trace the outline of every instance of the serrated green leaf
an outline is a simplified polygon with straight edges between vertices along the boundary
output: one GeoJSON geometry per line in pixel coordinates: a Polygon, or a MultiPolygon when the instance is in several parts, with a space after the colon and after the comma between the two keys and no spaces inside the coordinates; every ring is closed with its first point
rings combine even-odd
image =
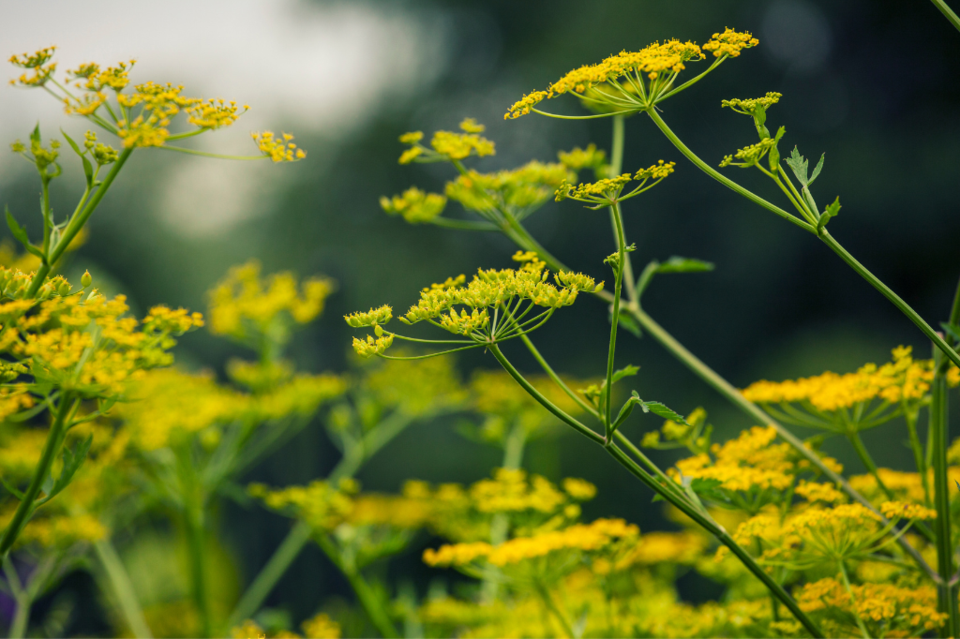
{"type": "Polygon", "coordinates": [[[27,251],[34,255],[43,259],[44,256],[41,250],[31,244],[25,228],[19,225],[19,224],[10,212],[6,207],[5,212],[7,224],[15,238],[22,244],[27,251]]]}
{"type": "Polygon", "coordinates": [[[674,411],[660,402],[643,402],[641,405],[645,412],[651,412],[659,416],[677,423],[689,426],[684,417],[674,411]]]}
{"type": "Polygon", "coordinates": [[[714,270],[715,266],[711,263],[691,258],[687,258],[679,256],[672,256],[665,262],[659,265],[656,269],[656,274],[675,273],[706,272],[714,270]]]}
{"type": "Polygon", "coordinates": [[[797,147],[795,146],[791,153],[790,157],[785,159],[786,164],[790,167],[792,171],[797,178],[801,185],[806,186],[808,183],[807,177],[808,173],[808,162],[803,156],[799,154],[797,147]]]}
{"type": "Polygon", "coordinates": [[[633,365],[629,365],[625,367],[614,372],[612,377],[612,381],[614,384],[616,383],[625,377],[631,376],[635,376],[639,371],[641,367],[633,365]]]}
{"type": "Polygon", "coordinates": [[[829,205],[827,207],[819,219],[817,226],[817,233],[820,234],[830,220],[838,214],[841,207],[838,196],[835,201],[829,205]]]}
{"type": "Polygon", "coordinates": [[[955,340],[960,341],[960,325],[943,322],[941,326],[944,330],[946,334],[953,338],[955,340]]]}
{"type": "Polygon", "coordinates": [[[820,173],[823,167],[825,158],[825,152],[821,157],[812,174],[807,184],[807,186],[813,185],[813,183],[820,173]]]}

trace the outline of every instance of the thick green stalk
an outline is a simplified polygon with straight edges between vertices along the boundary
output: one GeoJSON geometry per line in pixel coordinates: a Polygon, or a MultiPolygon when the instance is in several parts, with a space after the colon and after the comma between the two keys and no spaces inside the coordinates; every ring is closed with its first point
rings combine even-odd
{"type": "Polygon", "coordinates": [[[149,639],[153,636],[147,624],[130,578],[109,538],[96,542],[94,546],[97,557],[109,581],[121,611],[134,637],[141,639],[149,639]]]}
{"type": "Polygon", "coordinates": [[[580,432],[605,448],[617,461],[644,483],[712,534],[735,554],[753,574],[759,578],[764,584],[794,615],[801,624],[815,637],[824,636],[818,627],[799,607],[794,599],[771,576],[767,574],[745,550],[737,544],[727,532],[687,500],[682,499],[662,485],[644,470],[615,444],[607,441],[558,408],[534,388],[503,355],[496,344],[491,344],[489,349],[508,373],[544,407],[563,421],[573,426],[580,432]]]}
{"type": "Polygon", "coordinates": [[[185,509],[183,519],[188,546],[192,595],[200,621],[200,637],[210,637],[212,633],[211,615],[206,585],[206,567],[204,541],[204,522],[202,500],[198,500],[201,504],[188,504],[185,509]]]}
{"type": "Polygon", "coordinates": [[[688,502],[678,500],[665,490],[618,447],[614,444],[606,447],[607,451],[631,473],[670,502],[699,525],[712,534],[736,556],[753,575],[757,577],[780,602],[784,604],[813,637],[825,637],[815,622],[802,611],[797,603],[776,580],[771,577],[753,558],[748,552],[735,542],[728,532],[703,514],[688,502]]]}
{"type": "Polygon", "coordinates": [[[938,571],[943,581],[938,587],[938,607],[941,612],[948,614],[948,621],[944,628],[945,636],[956,637],[960,632],[960,612],[957,599],[958,593],[957,584],[950,582],[954,572],[953,551],[951,536],[950,507],[947,450],[949,444],[948,433],[948,422],[947,387],[944,372],[946,364],[940,351],[934,350],[934,378],[932,382],[932,394],[929,412],[930,416],[929,435],[933,444],[934,502],[937,513],[935,529],[938,564],[938,571]]]}
{"type": "Polygon", "coordinates": [[[542,582],[538,581],[535,589],[542,600],[549,613],[553,614],[559,622],[564,631],[569,639],[575,639],[577,635],[567,617],[558,607],[547,587],[542,582]]]}
{"type": "Polygon", "coordinates": [[[38,269],[27,292],[27,297],[31,298],[36,297],[37,293],[53,267],[86,223],[102,199],[127,160],[133,152],[133,148],[128,148],[123,150],[107,175],[83,209],[71,219],[57,244],[48,255],[46,261],[38,269]]]}
{"type": "Polygon", "coordinates": [[[936,7],[957,30],[960,30],[960,17],[942,0],[931,0],[936,7]]]}
{"type": "Polygon", "coordinates": [[[48,434],[39,460],[30,483],[11,520],[0,539],[0,562],[5,561],[10,550],[19,535],[33,513],[34,503],[42,488],[43,484],[47,477],[60,446],[68,425],[67,420],[77,403],[68,392],[64,392],[60,399],[60,403],[52,425],[48,434]]]}
{"type": "Polygon", "coordinates": [[[355,565],[345,562],[341,557],[335,545],[329,540],[325,534],[320,534],[315,538],[320,547],[347,578],[359,600],[361,605],[373,624],[384,638],[396,638],[400,636],[386,612],[378,595],[367,582],[355,565]]]}
{"type": "Polygon", "coordinates": [[[855,271],[873,286],[891,302],[927,336],[955,365],[960,366],[960,355],[911,307],[887,286],[861,264],[848,252],[824,229],[820,236],[821,240],[855,271]]]}

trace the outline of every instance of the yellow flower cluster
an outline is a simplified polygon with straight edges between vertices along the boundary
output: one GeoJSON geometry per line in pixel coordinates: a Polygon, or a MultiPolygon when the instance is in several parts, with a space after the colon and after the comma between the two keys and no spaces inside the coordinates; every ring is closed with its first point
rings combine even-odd
{"type": "Polygon", "coordinates": [[[423,133],[419,131],[404,134],[399,138],[400,142],[411,145],[400,157],[399,164],[407,164],[413,162],[459,161],[471,156],[483,157],[495,154],[495,146],[493,142],[479,135],[485,128],[470,117],[460,123],[461,133],[440,130],[436,132],[430,141],[430,150],[419,143],[423,138],[423,133]]]}
{"type": "Polygon", "coordinates": [[[25,53],[21,55],[14,55],[9,58],[10,63],[22,68],[32,70],[32,76],[24,73],[17,79],[10,80],[10,84],[15,86],[30,87],[43,86],[50,78],[56,69],[56,63],[47,63],[52,59],[57,47],[49,47],[37,51],[33,54],[25,53]]]}
{"type": "Polygon", "coordinates": [[[182,86],[176,86],[168,83],[164,85],[152,82],[136,85],[132,94],[117,94],[117,100],[124,109],[131,109],[137,106],[141,106],[139,114],[131,120],[128,116],[120,121],[118,133],[125,147],[139,147],[162,146],[169,136],[168,127],[173,117],[183,109],[195,106],[200,99],[181,96],[182,86]]]}
{"type": "MultiPolygon", "coordinates": [[[[140,327],[136,319],[124,316],[129,311],[123,295],[110,300],[96,292],[69,294],[70,286],[62,277],[46,283],[47,299],[38,303],[32,300],[16,300],[0,303],[0,349],[25,369],[8,362],[4,374],[9,382],[28,372],[36,383],[51,383],[58,387],[71,389],[88,398],[117,396],[124,391],[126,382],[139,377],[144,370],[169,365],[173,358],[168,352],[176,343],[173,337],[203,324],[201,316],[183,310],[173,311],[164,307],[153,308],[140,327]]],[[[7,387],[4,398],[27,408],[30,402],[18,397],[22,386],[7,387]]],[[[4,270],[0,278],[15,284],[22,279],[19,273],[4,270]]]]}
{"type": "Polygon", "coordinates": [[[106,537],[108,533],[107,529],[97,518],[87,514],[79,515],[64,515],[44,516],[33,518],[25,528],[18,539],[20,545],[35,544],[47,548],[53,547],[60,548],[66,548],[78,543],[94,543],[106,537]]]}
{"type": "Polygon", "coordinates": [[[568,152],[558,152],[558,158],[561,163],[569,169],[576,172],[586,169],[590,169],[596,172],[601,172],[605,166],[606,153],[602,150],[598,150],[595,144],[590,143],[585,150],[577,147],[568,152]]]}
{"type": "Polygon", "coordinates": [[[388,305],[384,305],[375,309],[371,308],[369,312],[356,312],[344,317],[349,326],[356,328],[374,326],[388,323],[392,317],[392,308],[388,305]]]}
{"type": "Polygon", "coordinates": [[[638,537],[639,528],[620,519],[599,519],[590,524],[576,524],[559,531],[551,531],[528,537],[515,538],[495,547],[483,542],[440,546],[438,550],[426,549],[423,559],[430,566],[466,566],[482,559],[497,567],[542,557],[560,550],[598,551],[620,540],[638,537]]]}
{"type": "Polygon", "coordinates": [[[352,347],[357,354],[363,358],[368,358],[377,355],[381,355],[392,346],[394,339],[393,334],[386,334],[375,339],[369,335],[362,339],[354,337],[352,343],[352,347]]]}
{"type": "Polygon", "coordinates": [[[756,165],[769,153],[776,148],[785,130],[782,126],[776,136],[764,138],[757,143],[740,149],[733,155],[728,155],[724,157],[719,166],[722,168],[729,166],[737,166],[743,168],[748,168],[756,165]],[[740,163],[734,160],[740,160],[740,163]]]}
{"type": "Polygon", "coordinates": [[[764,97],[748,99],[739,99],[723,100],[721,104],[721,108],[730,108],[734,111],[746,115],[755,115],[759,109],[766,110],[771,106],[778,103],[783,94],[775,92],[768,92],[764,97]]]}
{"type": "Polygon", "coordinates": [[[655,185],[674,172],[675,162],[666,162],[659,160],[657,164],[639,170],[634,174],[625,173],[617,177],[602,179],[592,183],[584,183],[574,186],[564,182],[555,192],[557,202],[568,198],[590,203],[603,204],[628,198],[655,185]],[[620,197],[624,187],[632,181],[641,182],[628,195],[620,197]],[[646,188],[646,183],[650,180],[655,180],[653,184],[646,188]]]}
{"type": "Polygon", "coordinates": [[[353,480],[342,480],[337,488],[324,481],[315,481],[307,486],[294,486],[274,491],[262,484],[251,484],[248,488],[248,494],[262,500],[267,507],[274,510],[290,511],[298,518],[317,530],[329,531],[341,524],[350,513],[353,506],[350,496],[358,491],[358,485],[353,480]]]}
{"type": "Polygon", "coordinates": [[[617,569],[622,570],[632,566],[656,566],[668,564],[693,565],[699,560],[708,545],[708,538],[703,534],[692,531],[675,532],[657,532],[643,533],[638,543],[623,556],[616,564],[617,569]]]}
{"type": "Polygon", "coordinates": [[[695,478],[721,481],[720,487],[732,491],[748,491],[755,488],[761,490],[771,489],[781,491],[787,489],[793,484],[795,473],[790,447],[787,443],[773,444],[777,434],[775,428],[755,426],[748,431],[742,432],[739,437],[721,444],[714,444],[711,449],[714,459],[704,453],[677,462],[673,473],[678,481],[682,478],[695,478]]]}
{"type": "Polygon", "coordinates": [[[727,27],[723,33],[714,33],[710,41],[704,44],[702,48],[706,51],[712,51],[714,56],[719,58],[724,56],[737,57],[743,49],[750,48],[758,45],[759,41],[748,32],[737,32],[727,27]]]}
{"type": "Polygon", "coordinates": [[[442,213],[446,205],[447,198],[442,195],[434,193],[427,193],[415,187],[411,187],[402,194],[391,198],[381,197],[380,202],[381,208],[390,215],[401,215],[408,223],[424,223],[429,222],[442,213]]]}
{"type": "Polygon", "coordinates": [[[131,59],[128,63],[120,62],[114,67],[101,68],[97,63],[83,63],[76,69],[67,72],[76,82],[76,87],[95,94],[100,94],[104,88],[109,88],[117,92],[122,91],[129,83],[129,73],[136,61],[131,59]]]}
{"type": "Polygon", "coordinates": [[[265,278],[261,277],[261,265],[256,261],[250,261],[243,265],[231,268],[226,277],[209,292],[211,332],[243,341],[258,339],[272,332],[276,333],[277,325],[292,321],[299,324],[305,324],[316,318],[323,310],[326,299],[335,289],[333,281],[322,277],[315,277],[304,281],[299,287],[296,277],[290,272],[277,273],[265,278]]]}
{"type": "Polygon", "coordinates": [[[893,350],[893,361],[882,365],[866,364],[855,373],[840,375],[828,371],[818,376],[780,382],[760,381],[753,384],[743,391],[744,397],[751,401],[764,404],[794,404],[808,405],[817,411],[830,412],[846,409],[877,399],[893,404],[903,401],[921,400],[929,390],[933,374],[931,360],[913,360],[910,347],[899,347],[893,350]]]}
{"type": "MultiPolygon", "coordinates": [[[[948,615],[937,612],[936,593],[934,587],[905,588],[890,584],[871,584],[853,585],[849,592],[843,583],[833,578],[825,578],[815,582],[806,584],[797,592],[797,602],[805,612],[818,613],[827,613],[831,611],[841,611],[848,614],[852,613],[868,624],[868,629],[878,633],[870,636],[922,636],[924,632],[939,628],[948,615]]],[[[851,617],[838,634],[850,636],[859,633],[851,617]]]]}
{"type": "Polygon", "coordinates": [[[260,151],[275,163],[284,162],[292,162],[300,160],[306,157],[306,152],[302,149],[298,148],[296,144],[292,142],[294,136],[287,133],[282,133],[279,137],[269,130],[262,132],[254,132],[251,135],[260,151]]]}
{"type": "Polygon", "coordinates": [[[238,108],[236,101],[226,101],[222,99],[199,101],[186,109],[188,116],[188,122],[199,128],[212,130],[228,126],[232,124],[249,109],[248,104],[238,108]]]}
{"type": "Polygon", "coordinates": [[[514,170],[507,170],[486,174],[471,170],[446,185],[446,196],[458,202],[466,209],[482,212],[493,209],[506,209],[522,218],[526,209],[537,208],[548,200],[558,186],[564,182],[575,179],[575,176],[564,163],[544,163],[537,161],[532,161],[514,170]]]}
{"type": "MultiPolygon", "coordinates": [[[[705,57],[696,43],[671,39],[663,43],[655,42],[636,52],[623,51],[605,59],[599,64],[585,65],[570,72],[549,86],[546,91],[534,91],[511,106],[504,119],[516,118],[530,113],[539,102],[567,93],[584,95],[593,88],[598,103],[620,104],[619,110],[639,110],[641,103],[625,104],[618,99],[603,100],[608,85],[618,84],[622,78],[637,92],[635,84],[642,82],[641,73],[652,81],[662,80],[664,85],[668,85],[676,75],[684,69],[687,62],[701,60],[705,57]]],[[[703,46],[703,50],[712,51],[716,57],[738,56],[741,50],[757,45],[758,41],[748,33],[741,33],[728,29],[723,34],[715,34],[710,41],[703,46]]]]}

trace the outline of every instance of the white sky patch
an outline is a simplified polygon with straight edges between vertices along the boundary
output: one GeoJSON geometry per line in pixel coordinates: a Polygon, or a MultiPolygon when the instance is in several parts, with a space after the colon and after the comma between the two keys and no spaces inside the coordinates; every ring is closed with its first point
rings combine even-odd
{"type": "MultiPolygon", "coordinates": [[[[438,23],[427,24],[386,4],[370,4],[357,0],[326,5],[295,0],[167,0],[160,9],[150,3],[109,0],[34,0],[0,3],[0,54],[7,72],[1,78],[15,78],[20,70],[4,62],[13,53],[32,52],[48,45],[57,45],[58,79],[82,62],[95,61],[105,66],[136,58],[131,82],[157,81],[184,85],[184,95],[233,100],[252,107],[233,127],[190,140],[193,149],[254,156],[257,152],[248,132],[266,129],[302,133],[321,130],[327,139],[345,136],[365,122],[386,99],[403,99],[433,82],[441,72],[445,34],[438,23]]],[[[244,196],[265,190],[262,182],[276,175],[274,171],[257,171],[237,163],[184,156],[165,187],[169,196],[159,203],[157,213],[186,235],[204,235],[222,232],[241,220],[256,216],[258,198],[244,196]],[[188,201],[194,215],[185,215],[188,201]]],[[[25,139],[38,120],[46,138],[59,136],[58,127],[81,136],[88,123],[63,115],[62,106],[42,90],[19,89],[0,84],[0,140],[4,145],[16,138],[25,139]]],[[[0,148],[0,186],[29,165],[0,148]]],[[[75,158],[64,157],[65,174],[80,170],[75,158]]]]}

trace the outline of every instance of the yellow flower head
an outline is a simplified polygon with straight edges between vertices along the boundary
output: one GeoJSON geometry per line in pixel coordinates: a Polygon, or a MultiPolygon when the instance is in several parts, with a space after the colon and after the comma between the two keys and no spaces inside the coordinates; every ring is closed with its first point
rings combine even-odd
{"type": "Polygon", "coordinates": [[[738,113],[752,116],[756,114],[759,108],[765,110],[771,106],[778,103],[783,94],[775,92],[768,92],[765,96],[760,98],[723,100],[721,106],[729,108],[738,113]]]}
{"type": "Polygon", "coordinates": [[[446,185],[446,196],[460,203],[464,208],[482,213],[495,210],[505,210],[518,219],[524,219],[548,200],[559,185],[566,181],[576,179],[576,175],[561,163],[544,163],[537,161],[532,161],[516,169],[484,174],[471,169],[446,185]]]}
{"type": "Polygon", "coordinates": [[[703,50],[712,52],[714,56],[719,58],[724,56],[737,57],[743,49],[750,48],[758,45],[759,41],[748,32],[738,32],[727,27],[723,33],[715,33],[709,41],[702,46],[703,50]]]}
{"type": "Polygon", "coordinates": [[[384,305],[375,309],[371,308],[369,312],[357,312],[343,317],[350,326],[356,328],[380,325],[388,323],[392,317],[392,308],[388,305],[384,305]]]}
{"type": "Polygon", "coordinates": [[[33,54],[25,53],[21,55],[13,55],[9,60],[10,64],[33,71],[32,75],[24,74],[17,78],[10,81],[10,85],[25,87],[36,87],[43,86],[52,76],[57,67],[56,63],[49,62],[57,49],[54,45],[37,51],[33,54]]]}
{"type": "Polygon", "coordinates": [[[380,204],[384,211],[391,215],[400,215],[409,223],[422,223],[429,222],[441,214],[445,207],[447,198],[442,195],[434,193],[427,193],[415,187],[411,187],[401,195],[390,198],[381,197],[380,204]]]}
{"type": "Polygon", "coordinates": [[[591,169],[596,172],[601,170],[605,165],[605,161],[606,155],[605,151],[597,149],[596,145],[591,143],[584,149],[577,147],[568,152],[558,152],[558,158],[562,164],[572,171],[580,171],[586,169],[591,169]]]}
{"type": "Polygon", "coordinates": [[[306,157],[306,152],[302,149],[298,148],[296,144],[292,142],[293,137],[291,134],[283,133],[277,137],[272,131],[265,131],[252,133],[251,135],[263,155],[271,159],[274,163],[285,162],[292,162],[300,160],[306,157]]]}
{"type": "MultiPolygon", "coordinates": [[[[505,119],[517,118],[534,110],[541,101],[569,93],[577,94],[596,111],[610,113],[635,112],[652,105],[669,94],[676,75],[685,69],[688,62],[701,60],[705,57],[696,43],[672,39],[661,43],[655,42],[636,52],[623,51],[607,58],[598,64],[586,65],[571,71],[548,87],[546,91],[534,91],[512,105],[505,115],[505,119]]],[[[715,34],[702,50],[712,51],[716,57],[737,57],[742,49],[754,46],[759,42],[748,33],[739,33],[728,29],[722,34],[715,34]]]]}
{"type": "Polygon", "coordinates": [[[389,334],[376,338],[376,341],[371,335],[367,335],[365,341],[354,337],[353,339],[352,346],[357,354],[361,357],[366,358],[376,355],[381,355],[392,345],[394,338],[393,334],[389,334]]]}
{"type": "MultiPolygon", "coordinates": [[[[222,99],[211,99],[204,102],[199,102],[187,108],[188,122],[199,128],[212,130],[228,126],[232,124],[250,108],[246,105],[239,107],[235,101],[226,101],[222,99]]],[[[273,153],[264,150],[258,140],[258,145],[264,153],[273,157],[273,153]]],[[[297,148],[288,144],[287,151],[297,148]]]]}
{"type": "Polygon", "coordinates": [[[209,292],[209,306],[210,330],[215,334],[228,336],[242,342],[251,344],[267,337],[283,342],[289,337],[287,330],[281,328],[310,322],[322,313],[327,297],[335,291],[335,283],[328,278],[314,277],[299,283],[291,272],[280,272],[267,277],[261,277],[261,265],[254,260],[243,265],[231,268],[226,277],[209,292]]]}

